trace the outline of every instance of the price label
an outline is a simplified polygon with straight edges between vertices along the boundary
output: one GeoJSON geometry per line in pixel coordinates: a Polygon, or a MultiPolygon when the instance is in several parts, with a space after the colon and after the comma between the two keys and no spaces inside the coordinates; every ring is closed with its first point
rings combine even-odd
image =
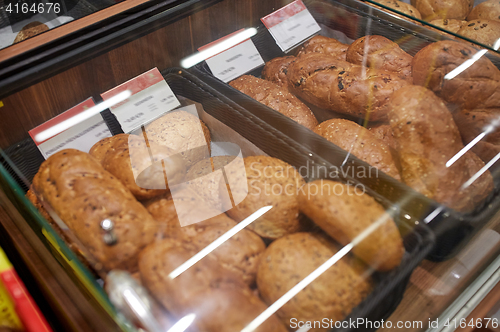
{"type": "Polygon", "coordinates": [[[29,131],[29,133],[42,154],[46,159],[51,155],[61,150],[70,148],[79,150],[87,153],[93,145],[98,141],[106,137],[110,137],[111,133],[100,114],[95,115],[74,125],[68,129],[49,138],[39,143],[35,138],[39,133],[44,132],[66,120],[70,119],[92,108],[95,104],[92,98],[90,98],[39,126],[29,131]]]}
{"type": "Polygon", "coordinates": [[[177,107],[180,103],[156,67],[149,71],[134,78],[102,94],[102,98],[106,100],[125,91],[130,91],[131,96],[123,101],[110,107],[111,112],[116,116],[124,132],[129,133],[145,124],[150,122],[165,113],[177,107]]]}
{"type": "Polygon", "coordinates": [[[321,30],[320,27],[305,6],[301,0],[296,0],[288,5],[264,17],[261,20],[269,31],[281,49],[285,52],[321,30]]]}
{"type": "MultiPolygon", "coordinates": [[[[264,64],[264,62],[260,54],[251,40],[247,39],[241,43],[221,52],[210,58],[206,59],[207,64],[215,76],[224,82],[228,82],[264,64]]],[[[201,51],[209,47],[217,47],[216,45],[222,41],[244,30],[243,29],[198,49],[201,51]]]]}

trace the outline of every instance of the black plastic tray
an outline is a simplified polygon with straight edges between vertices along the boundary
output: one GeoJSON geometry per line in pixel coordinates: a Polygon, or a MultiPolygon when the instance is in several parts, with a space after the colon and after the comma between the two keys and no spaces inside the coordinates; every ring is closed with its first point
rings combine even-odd
{"type": "MultiPolygon", "coordinates": [[[[465,214],[452,210],[424,196],[402,183],[380,172],[379,178],[359,179],[362,183],[384,197],[395,205],[407,211],[410,216],[429,225],[437,237],[436,246],[427,258],[434,261],[444,261],[454,256],[466,243],[500,208],[499,185],[500,178],[496,177],[494,192],[472,212],[465,214]]],[[[382,35],[392,40],[399,41],[400,46],[411,55],[432,42],[447,38],[440,34],[394,16],[361,2],[350,0],[305,0],[304,2],[319,24],[325,28],[342,32],[349,38],[354,40],[367,34],[382,35]],[[345,24],[348,20],[355,21],[356,24],[345,24]]],[[[304,147],[306,154],[318,155],[332,164],[338,166],[342,164],[347,156],[346,152],[330,142],[279,113],[261,104],[213,76],[205,61],[189,69],[194,75],[247,110],[304,147]]],[[[267,29],[260,24],[257,34],[251,38],[266,63],[273,58],[286,55],[277,45],[267,29]]],[[[355,165],[367,167],[368,165],[355,157],[349,156],[349,160],[355,165]]],[[[500,58],[487,54],[496,66],[500,68],[500,58]]],[[[247,74],[260,76],[262,66],[247,74]]]]}
{"type": "MultiPolygon", "coordinates": [[[[251,113],[233,101],[222,95],[188,72],[173,68],[162,73],[174,93],[202,104],[206,112],[231,128],[269,155],[283,160],[298,168],[302,166],[311,167],[315,165],[332,166],[329,162],[316,156],[310,156],[305,148],[251,113]]],[[[400,266],[388,273],[374,273],[376,284],[374,291],[356,308],[346,320],[364,318],[374,321],[385,319],[393,312],[402,299],[411,273],[430,251],[435,243],[434,235],[426,225],[420,224],[415,224],[415,220],[409,220],[403,216],[407,213],[400,209],[394,209],[392,203],[384,197],[371,189],[367,188],[367,192],[383,205],[391,211],[403,235],[406,252],[400,266]]],[[[0,159],[3,165],[9,169],[20,185],[27,189],[27,185],[23,178],[30,182],[43,160],[33,142],[26,140],[21,144],[17,144],[6,149],[0,159]]],[[[109,126],[114,128],[117,134],[115,118],[107,116],[105,119],[109,126]]],[[[318,177],[310,177],[305,180],[312,180],[318,177]]],[[[338,331],[347,331],[351,329],[347,328],[338,331]]]]}

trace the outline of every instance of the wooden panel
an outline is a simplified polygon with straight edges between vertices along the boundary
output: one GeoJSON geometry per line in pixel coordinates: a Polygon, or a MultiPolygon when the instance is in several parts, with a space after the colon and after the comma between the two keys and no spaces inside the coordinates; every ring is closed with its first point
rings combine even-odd
{"type": "Polygon", "coordinates": [[[0,148],[5,148],[23,139],[28,137],[27,131],[91,96],[98,100],[101,93],[156,66],[161,70],[169,67],[178,66],[180,59],[194,52],[198,47],[244,27],[250,27],[258,24],[260,18],[289,1],[285,0],[258,1],[242,0],[226,0],[170,25],[162,28],[113,50],[34,85],[2,100],[4,105],[0,110],[0,148]]]}

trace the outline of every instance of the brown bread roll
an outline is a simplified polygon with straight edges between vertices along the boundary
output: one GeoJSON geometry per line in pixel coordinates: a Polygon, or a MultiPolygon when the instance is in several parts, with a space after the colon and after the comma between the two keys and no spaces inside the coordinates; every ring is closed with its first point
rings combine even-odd
{"type": "MultiPolygon", "coordinates": [[[[174,279],[168,277],[171,272],[194,255],[196,249],[189,245],[166,240],[161,240],[147,247],[141,254],[139,265],[142,280],[144,284],[162,305],[178,318],[193,313],[197,316],[190,330],[204,332],[229,332],[240,331],[256,317],[266,309],[266,305],[247,287],[239,281],[237,277],[216,262],[214,258],[209,256],[205,257],[174,279]]],[[[265,332],[285,332],[286,329],[275,316],[272,316],[254,331],[265,332]]]]}
{"type": "Polygon", "coordinates": [[[341,43],[336,39],[318,35],[319,36],[315,36],[305,43],[300,49],[297,55],[298,56],[311,53],[321,53],[329,55],[339,60],[346,60],[346,53],[349,45],[341,43]]]}
{"type": "Polygon", "coordinates": [[[271,82],[248,75],[244,75],[228,83],[233,87],[251,97],[261,103],[269,107],[311,130],[319,123],[310,109],[296,97],[285,89],[271,82]]]}
{"type": "Polygon", "coordinates": [[[288,89],[288,81],[286,77],[288,69],[288,65],[297,59],[293,56],[286,56],[284,57],[278,57],[271,60],[266,63],[261,73],[262,78],[269,81],[274,83],[283,88],[288,89]]]}
{"type": "Polygon", "coordinates": [[[451,32],[456,33],[466,24],[467,24],[467,21],[463,20],[453,19],[443,19],[439,18],[441,19],[436,19],[429,22],[430,23],[436,26],[444,29],[451,32]]]}
{"type": "Polygon", "coordinates": [[[206,158],[210,157],[210,132],[204,123],[197,117],[185,111],[171,111],[146,126],[145,127],[145,133],[150,143],[154,143],[166,146],[176,153],[179,153],[184,159],[188,168],[197,162],[206,158]]]}
{"type": "Polygon", "coordinates": [[[464,20],[473,8],[474,0],[411,0],[411,4],[419,11],[421,15],[424,20],[429,21],[439,18],[446,19],[455,19],[464,20]]]}
{"type": "Polygon", "coordinates": [[[381,140],[392,149],[396,150],[396,143],[389,123],[385,123],[384,122],[380,123],[372,124],[368,126],[368,130],[376,137],[381,140]]]}
{"type": "MultiPolygon", "coordinates": [[[[298,189],[304,184],[304,180],[294,167],[278,159],[265,156],[251,156],[244,158],[246,174],[243,174],[240,168],[227,167],[226,171],[227,177],[233,179],[232,185],[227,187],[235,201],[240,201],[239,197],[245,197],[240,203],[231,209],[229,205],[226,209],[229,216],[238,222],[243,220],[264,206],[273,206],[273,208],[247,227],[263,237],[270,239],[276,239],[285,235],[299,231],[302,227],[299,218],[298,195],[298,189]]],[[[225,182],[221,182],[221,186],[226,186],[225,182]]]]}
{"type": "Polygon", "coordinates": [[[398,266],[401,262],[405,250],[401,236],[395,223],[385,210],[375,199],[354,187],[338,182],[326,180],[316,180],[306,185],[299,196],[300,210],[318,225],[322,229],[342,245],[347,245],[371,226],[377,223],[382,223],[362,241],[353,248],[353,253],[365,262],[380,271],[388,271],[398,266]]]}
{"type": "Polygon", "coordinates": [[[382,36],[376,35],[373,35],[362,37],[354,41],[349,47],[346,54],[347,61],[355,64],[362,65],[364,62],[367,67],[378,69],[381,69],[393,72],[398,73],[401,79],[411,79],[412,74],[411,72],[412,56],[407,53],[400,48],[399,45],[382,36]]]}
{"type": "Polygon", "coordinates": [[[352,121],[343,119],[332,119],[324,122],[317,126],[314,131],[328,140],[372,166],[399,180],[400,178],[399,172],[393,159],[389,146],[377,138],[367,129],[359,125],[352,121]]]}
{"type": "Polygon", "coordinates": [[[422,19],[420,12],[413,6],[407,3],[401,1],[395,0],[377,0],[376,2],[385,6],[393,9],[404,14],[414,17],[418,19],[422,19]]]}
{"type": "Polygon", "coordinates": [[[492,47],[495,43],[500,37],[500,21],[496,21],[481,19],[483,20],[477,20],[469,21],[456,33],[458,34],[475,41],[488,46],[492,47]]]}
{"type": "Polygon", "coordinates": [[[32,37],[41,33],[49,30],[48,26],[38,21],[34,21],[24,26],[18,34],[17,34],[13,44],[15,44],[24,40],[32,37]]]}
{"type": "Polygon", "coordinates": [[[132,193],[139,200],[145,200],[165,193],[169,189],[169,184],[174,184],[181,181],[184,177],[186,170],[185,162],[170,149],[168,147],[150,143],[148,147],[144,138],[134,135],[121,134],[106,138],[98,142],[90,149],[89,154],[95,157],[100,161],[102,166],[121,181],[132,193]]]}
{"type": "Polygon", "coordinates": [[[137,268],[137,255],[145,246],[153,241],[156,229],[154,220],[144,207],[139,203],[125,186],[111,174],[104,170],[96,160],[88,154],[77,150],[67,149],[50,156],[41,166],[33,181],[33,186],[40,198],[52,208],[96,260],[107,270],[118,268],[133,271],[137,268]],[[112,232],[116,237],[116,241],[109,237],[101,227],[101,221],[108,219],[115,225],[112,232]]]}
{"type": "MultiPolygon", "coordinates": [[[[176,208],[173,200],[166,198],[160,198],[148,204],[147,208],[156,221],[164,227],[162,236],[177,241],[183,240],[190,243],[198,251],[203,249],[232,228],[236,226],[236,222],[224,214],[190,225],[182,227],[177,217],[176,208]]],[[[247,284],[252,285],[255,281],[257,270],[261,255],[265,249],[265,245],[261,238],[250,230],[243,229],[215,250],[210,254],[225,268],[233,273],[247,284]]]]}
{"type": "Polygon", "coordinates": [[[431,90],[439,97],[451,104],[460,108],[471,109],[496,107],[500,106],[500,71],[487,57],[483,56],[478,59],[470,66],[453,79],[445,79],[444,76],[453,70],[477,53],[477,50],[460,42],[446,40],[433,43],[420,50],[414,57],[412,67],[414,84],[424,86],[431,90]]]}
{"type": "Polygon", "coordinates": [[[316,106],[339,113],[364,119],[367,118],[371,121],[381,121],[387,118],[385,106],[386,101],[392,93],[400,88],[409,84],[406,80],[399,78],[397,73],[387,71],[379,69],[366,68],[333,58],[327,55],[318,53],[310,53],[299,58],[289,66],[287,75],[290,83],[289,88],[292,93],[316,106]]]}
{"type": "Polygon", "coordinates": [[[446,163],[464,147],[457,127],[443,101],[426,88],[415,86],[409,86],[400,90],[392,96],[388,104],[390,123],[397,143],[402,169],[402,178],[405,183],[424,195],[459,211],[466,211],[472,209],[475,201],[483,200],[492,189],[492,179],[489,172],[485,173],[468,188],[462,188],[462,185],[474,175],[483,163],[475,158],[473,163],[467,161],[472,151],[467,154],[447,168],[446,163]]]}
{"type": "MultiPolygon", "coordinates": [[[[371,291],[373,287],[371,279],[364,265],[348,256],[345,256],[322,274],[281,308],[277,313],[285,325],[290,326],[294,319],[298,321],[321,321],[324,317],[336,321],[343,320],[371,291]]],[[[269,306],[273,303],[306,277],[338,252],[337,246],[329,239],[323,235],[308,233],[296,233],[284,237],[273,242],[266,250],[258,272],[257,283],[261,296],[269,306]]],[[[308,331],[326,331],[317,327],[308,331]]]]}
{"type": "Polygon", "coordinates": [[[476,5],[467,17],[467,21],[478,20],[493,20],[500,21],[500,2],[497,0],[487,0],[476,5]]]}

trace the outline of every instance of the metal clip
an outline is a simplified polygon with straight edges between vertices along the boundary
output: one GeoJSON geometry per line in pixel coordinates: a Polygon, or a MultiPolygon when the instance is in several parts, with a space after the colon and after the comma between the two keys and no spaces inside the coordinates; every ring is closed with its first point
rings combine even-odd
{"type": "Polygon", "coordinates": [[[107,219],[105,219],[101,221],[100,226],[104,231],[105,233],[103,237],[104,242],[108,245],[111,246],[116,244],[118,240],[116,235],[114,231],[114,224],[111,220],[107,219]]]}

